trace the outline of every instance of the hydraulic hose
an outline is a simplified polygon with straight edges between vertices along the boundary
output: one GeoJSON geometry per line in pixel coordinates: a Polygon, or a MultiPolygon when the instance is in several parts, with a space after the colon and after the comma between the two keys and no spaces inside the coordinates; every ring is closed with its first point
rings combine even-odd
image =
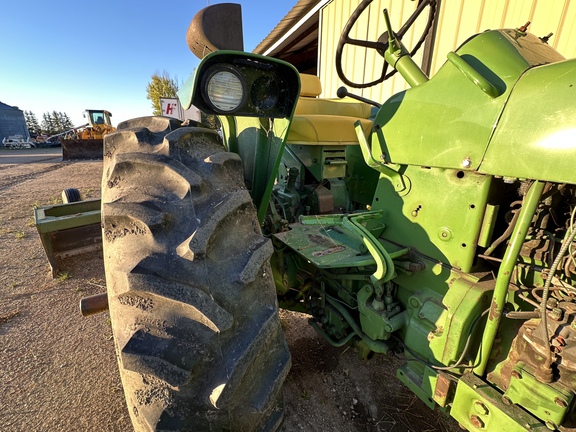
{"type": "Polygon", "coordinates": [[[387,354],[391,347],[386,343],[382,341],[376,341],[367,336],[353,318],[345,307],[334,300],[327,296],[326,297],[326,301],[332,306],[340,313],[350,326],[356,335],[358,335],[367,346],[373,351],[377,353],[387,354]]]}
{"type": "Polygon", "coordinates": [[[308,321],[309,325],[319,333],[327,342],[336,347],[341,347],[347,344],[350,340],[356,336],[356,333],[352,332],[345,337],[339,341],[334,340],[323,330],[313,318],[310,318],[308,321]]]}

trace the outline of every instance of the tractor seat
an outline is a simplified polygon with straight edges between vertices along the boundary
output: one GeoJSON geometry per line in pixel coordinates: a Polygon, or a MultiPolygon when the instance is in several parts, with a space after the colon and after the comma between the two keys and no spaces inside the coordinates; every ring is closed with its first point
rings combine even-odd
{"type": "Polygon", "coordinates": [[[355,121],[360,120],[365,134],[368,135],[372,127],[372,121],[370,120],[371,106],[365,103],[355,101],[349,98],[339,99],[332,99],[318,98],[322,91],[320,80],[317,76],[306,74],[300,74],[301,80],[301,89],[300,96],[295,109],[295,113],[287,139],[287,144],[312,145],[354,145],[359,143],[354,127],[355,121]]]}

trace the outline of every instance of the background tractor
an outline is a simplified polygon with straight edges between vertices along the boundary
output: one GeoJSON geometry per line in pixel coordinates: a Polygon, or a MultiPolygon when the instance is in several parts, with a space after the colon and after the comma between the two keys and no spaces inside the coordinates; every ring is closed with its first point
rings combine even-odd
{"type": "Polygon", "coordinates": [[[63,160],[90,159],[102,159],[103,145],[103,137],[107,134],[115,131],[117,129],[112,126],[110,118],[112,115],[109,111],[88,109],[83,114],[88,121],[88,123],[84,125],[62,133],[60,139],[62,147],[63,160]]]}
{"type": "Polygon", "coordinates": [[[129,120],[105,137],[102,201],[103,244],[110,311],[121,376],[132,421],[137,430],[276,430],[282,419],[281,387],[291,362],[278,317],[278,306],[310,314],[311,325],[333,346],[355,345],[363,357],[403,352],[406,360],[396,376],[430,407],[445,411],[468,430],[563,430],[574,427],[576,352],[576,253],[575,248],[576,178],[573,167],[576,145],[576,60],[567,60],[526,28],[493,30],[472,36],[453,53],[431,79],[420,70],[401,40],[419,15],[428,10],[427,34],[436,12],[435,1],[424,1],[396,34],[385,10],[383,34],[378,41],[355,40],[348,34],[371,0],[364,0],[351,17],[338,43],[337,66],[343,82],[375,86],[397,71],[411,87],[382,102],[317,98],[321,91],[318,78],[299,74],[293,66],[280,60],[242,52],[232,24],[241,22],[239,5],[215,5],[198,12],[188,32],[188,45],[203,61],[179,94],[184,109],[193,104],[206,113],[219,115],[223,136],[197,122],[184,127],[175,119],[155,117],[129,120]],[[380,79],[370,83],[354,83],[343,75],[342,53],[348,43],[366,47],[386,60],[380,79]]]}

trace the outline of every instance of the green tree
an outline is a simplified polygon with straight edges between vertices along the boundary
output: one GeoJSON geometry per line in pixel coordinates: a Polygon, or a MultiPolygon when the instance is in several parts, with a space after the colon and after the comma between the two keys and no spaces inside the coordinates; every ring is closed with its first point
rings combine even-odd
{"type": "Polygon", "coordinates": [[[27,125],[28,130],[31,136],[36,136],[41,133],[41,129],[37,118],[33,112],[31,111],[24,111],[25,120],[27,125]]]}
{"type": "Polygon", "coordinates": [[[74,126],[71,120],[67,114],[68,113],[61,113],[63,119],[63,123],[66,131],[67,130],[74,128],[74,126]]]}
{"type": "Polygon", "coordinates": [[[178,85],[176,81],[170,77],[168,73],[164,71],[161,75],[157,73],[151,76],[151,80],[148,84],[146,90],[148,99],[152,101],[153,115],[162,115],[160,99],[163,98],[175,98],[178,90],[178,85]]]}
{"type": "Polygon", "coordinates": [[[52,120],[53,124],[53,129],[55,133],[60,133],[64,131],[62,122],[61,113],[58,112],[54,110],[51,115],[52,120]]]}
{"type": "Polygon", "coordinates": [[[42,128],[41,128],[44,133],[51,135],[58,134],[73,128],[74,127],[69,117],[66,113],[60,112],[55,111],[44,113],[43,115],[42,128]]]}
{"type": "Polygon", "coordinates": [[[34,113],[30,111],[30,114],[31,124],[35,134],[37,135],[41,134],[41,128],[38,119],[34,113]]]}
{"type": "Polygon", "coordinates": [[[47,112],[43,114],[43,118],[41,126],[42,126],[42,131],[47,134],[50,135],[54,134],[54,123],[51,114],[47,112]]]}
{"type": "Polygon", "coordinates": [[[24,110],[23,112],[26,124],[29,131],[30,131],[31,127],[31,123],[30,114],[31,112],[24,110]]]}

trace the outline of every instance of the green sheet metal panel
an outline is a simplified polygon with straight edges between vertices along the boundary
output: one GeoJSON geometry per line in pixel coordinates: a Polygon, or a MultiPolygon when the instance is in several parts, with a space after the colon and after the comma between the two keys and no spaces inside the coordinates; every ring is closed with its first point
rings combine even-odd
{"type": "Polygon", "coordinates": [[[35,223],[50,265],[52,276],[56,277],[59,270],[57,259],[91,251],[101,249],[102,240],[100,199],[48,206],[34,209],[35,223]]]}
{"type": "Polygon", "coordinates": [[[574,160],[576,153],[576,59],[538,67],[530,70],[525,74],[515,87],[489,146],[479,171],[483,173],[487,173],[519,178],[536,178],[548,181],[575,183],[574,160]]]}
{"type": "Polygon", "coordinates": [[[455,267],[464,271],[470,271],[475,256],[476,244],[484,217],[484,209],[487,202],[492,177],[464,171],[409,166],[402,170],[409,185],[409,192],[401,196],[397,194],[389,180],[381,176],[372,205],[372,211],[380,210],[384,211],[384,221],[386,228],[380,237],[394,243],[408,247],[424,255],[455,267]]]}
{"type": "Polygon", "coordinates": [[[457,51],[460,57],[496,88],[500,96],[492,98],[481,90],[455,66],[449,62],[427,83],[400,93],[389,99],[376,117],[372,142],[374,159],[379,160],[383,157],[387,162],[459,169],[474,169],[479,166],[495,126],[514,85],[521,75],[539,59],[530,59],[523,45],[536,40],[543,45],[535,36],[525,37],[520,41],[514,38],[515,31],[490,31],[474,37],[457,51]]]}
{"type": "Polygon", "coordinates": [[[361,267],[375,265],[375,261],[368,252],[361,253],[361,240],[353,233],[342,225],[334,224],[322,224],[319,219],[318,225],[292,224],[289,231],[274,234],[274,236],[292,248],[307,260],[319,268],[336,268],[361,267]]]}

